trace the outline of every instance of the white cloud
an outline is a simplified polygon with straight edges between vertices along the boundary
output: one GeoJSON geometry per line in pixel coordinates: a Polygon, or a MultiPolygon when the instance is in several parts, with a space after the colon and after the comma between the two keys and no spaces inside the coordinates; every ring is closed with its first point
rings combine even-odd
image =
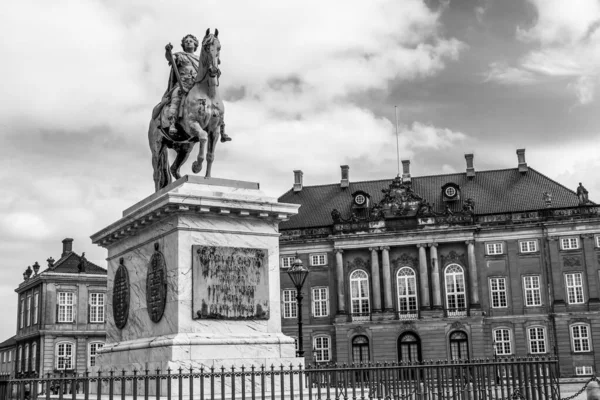
{"type": "Polygon", "coordinates": [[[531,27],[527,28],[518,27],[516,33],[517,39],[535,45],[535,49],[524,55],[514,66],[497,62],[490,64],[486,81],[509,85],[539,83],[554,79],[568,79],[567,87],[575,94],[580,104],[590,104],[593,100],[600,69],[600,3],[596,0],[574,0],[568,2],[568,7],[563,0],[527,0],[537,9],[537,19],[531,27]]]}

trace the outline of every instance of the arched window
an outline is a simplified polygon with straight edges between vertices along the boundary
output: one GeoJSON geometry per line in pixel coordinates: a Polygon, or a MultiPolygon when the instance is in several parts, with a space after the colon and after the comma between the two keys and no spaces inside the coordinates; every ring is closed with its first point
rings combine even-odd
{"type": "Polygon", "coordinates": [[[466,302],[465,281],[463,268],[457,264],[451,264],[446,267],[445,273],[447,309],[448,316],[457,316],[466,315],[466,302]]]}
{"type": "Polygon", "coordinates": [[[415,271],[411,268],[407,267],[403,267],[398,270],[397,275],[398,305],[398,314],[400,319],[408,319],[416,317],[418,307],[417,304],[417,288],[415,271]]]}
{"type": "Polygon", "coordinates": [[[24,353],[23,368],[24,372],[28,372],[29,370],[29,344],[26,344],[24,347],[24,353]]]}
{"type": "Polygon", "coordinates": [[[31,352],[31,370],[34,371],[38,371],[37,360],[37,343],[33,343],[32,345],[31,352]]]}
{"type": "Polygon", "coordinates": [[[61,370],[69,370],[73,369],[74,365],[73,361],[75,352],[74,349],[74,344],[70,342],[61,342],[56,344],[55,353],[55,361],[56,369],[61,370]]]}
{"type": "Polygon", "coordinates": [[[468,346],[468,337],[466,333],[462,331],[455,331],[450,334],[449,340],[450,342],[451,360],[464,360],[469,359],[468,346]]]}
{"type": "Polygon", "coordinates": [[[368,274],[363,270],[355,270],[350,276],[350,288],[351,306],[352,314],[358,316],[364,316],[368,317],[370,314],[369,291],[369,281],[368,274]]]}
{"type": "Polygon", "coordinates": [[[358,335],[360,336],[355,336],[352,340],[352,353],[353,363],[368,363],[370,360],[369,341],[367,337],[363,335],[358,335]]]}
{"type": "Polygon", "coordinates": [[[421,343],[419,337],[415,334],[411,332],[404,332],[398,339],[398,362],[421,362],[421,343]]]}

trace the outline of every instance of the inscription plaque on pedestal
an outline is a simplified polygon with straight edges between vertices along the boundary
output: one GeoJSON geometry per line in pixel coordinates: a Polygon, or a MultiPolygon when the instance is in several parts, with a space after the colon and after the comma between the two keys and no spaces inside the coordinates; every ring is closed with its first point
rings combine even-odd
{"type": "Polygon", "coordinates": [[[123,258],[120,259],[120,264],[116,272],[114,280],[112,305],[113,307],[113,316],[115,324],[118,329],[123,329],[127,322],[128,316],[130,297],[130,283],[127,268],[125,267],[123,258]]]}
{"type": "Polygon", "coordinates": [[[163,255],[159,250],[159,246],[157,242],[154,246],[155,247],[155,251],[150,260],[148,267],[146,285],[146,291],[147,309],[151,320],[156,323],[160,321],[164,313],[167,290],[167,284],[166,280],[167,276],[166,263],[163,255]]]}
{"type": "Polygon", "coordinates": [[[192,263],[193,273],[193,319],[269,319],[268,253],[266,249],[210,246],[193,245],[192,249],[193,255],[192,263]]]}

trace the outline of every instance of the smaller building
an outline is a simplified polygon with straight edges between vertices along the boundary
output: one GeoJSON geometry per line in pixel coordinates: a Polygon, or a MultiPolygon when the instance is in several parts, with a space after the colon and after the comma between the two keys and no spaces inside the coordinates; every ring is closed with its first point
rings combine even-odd
{"type": "Polygon", "coordinates": [[[11,376],[14,370],[14,360],[16,348],[16,343],[15,336],[14,336],[0,343],[0,377],[11,376]]]}
{"type": "Polygon", "coordinates": [[[97,351],[104,345],[106,337],[105,322],[106,309],[107,271],[87,260],[84,253],[79,255],[72,251],[73,239],[67,238],[62,241],[62,254],[57,262],[51,256],[47,261],[47,268],[39,273],[40,265],[36,262],[23,273],[24,280],[15,291],[18,295],[17,330],[13,346],[14,374],[18,376],[39,377],[50,373],[81,372],[95,365],[97,351]]]}

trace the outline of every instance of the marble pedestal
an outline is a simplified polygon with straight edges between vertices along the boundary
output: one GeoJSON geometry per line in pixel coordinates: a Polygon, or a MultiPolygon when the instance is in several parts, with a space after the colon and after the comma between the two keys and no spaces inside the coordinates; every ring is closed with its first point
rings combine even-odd
{"type": "MultiPolygon", "coordinates": [[[[298,205],[278,203],[276,199],[265,196],[256,183],[185,176],[123,212],[123,217],[91,237],[93,242],[108,249],[107,343],[96,361],[102,370],[172,370],[205,367],[303,364],[303,359],[295,357],[294,340],[281,333],[279,268],[278,223],[297,213],[298,205]],[[121,263],[126,268],[129,281],[129,305],[124,325],[121,330],[114,321],[113,298],[116,271],[121,263]],[[202,266],[198,255],[202,249],[225,249],[225,254],[232,254],[231,249],[259,251],[264,260],[256,266],[253,258],[230,257],[225,273],[223,258],[202,266]],[[153,279],[148,287],[148,271],[157,252],[164,259],[165,285],[164,313],[160,314],[161,293],[153,279]],[[210,268],[219,269],[220,279],[232,268],[239,270],[251,271],[252,275],[238,283],[224,282],[217,286],[210,268]],[[234,289],[245,296],[245,304],[223,308],[222,304],[233,301],[232,297],[213,293],[226,286],[228,294],[234,289]],[[151,303],[146,297],[151,292],[151,303]],[[255,302],[261,306],[253,308],[255,302]]],[[[117,296],[117,314],[123,309],[124,291],[117,296]]]]}

